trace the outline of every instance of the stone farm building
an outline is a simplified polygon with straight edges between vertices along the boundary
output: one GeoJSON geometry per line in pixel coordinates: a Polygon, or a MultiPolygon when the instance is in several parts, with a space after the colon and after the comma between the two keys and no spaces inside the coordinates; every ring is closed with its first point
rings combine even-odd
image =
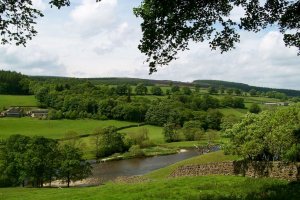
{"type": "Polygon", "coordinates": [[[32,110],[27,113],[30,117],[37,118],[47,118],[48,114],[48,110],[46,109],[35,109],[37,110],[32,110]]]}
{"type": "Polygon", "coordinates": [[[288,106],[289,104],[290,103],[284,102],[275,102],[277,103],[271,102],[267,102],[269,103],[265,103],[265,105],[272,106],[288,106]]]}
{"type": "Polygon", "coordinates": [[[22,109],[19,107],[13,107],[11,108],[10,108],[7,110],[1,113],[2,116],[9,117],[22,117],[23,115],[23,109],[22,109]]]}

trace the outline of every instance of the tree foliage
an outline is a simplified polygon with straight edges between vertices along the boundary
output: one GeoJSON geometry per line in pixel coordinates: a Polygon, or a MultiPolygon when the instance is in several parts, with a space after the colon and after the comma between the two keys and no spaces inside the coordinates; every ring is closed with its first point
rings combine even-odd
{"type": "Polygon", "coordinates": [[[262,111],[261,110],[261,109],[259,105],[255,103],[251,104],[251,106],[249,108],[249,112],[251,113],[255,113],[256,114],[262,111]]]}
{"type": "Polygon", "coordinates": [[[117,132],[117,131],[116,127],[111,126],[103,129],[100,129],[95,132],[96,136],[96,142],[97,150],[96,155],[98,158],[101,157],[109,156],[115,153],[119,153],[124,151],[125,149],[124,141],[124,137],[121,133],[117,132]]]}
{"type": "Polygon", "coordinates": [[[160,96],[164,94],[163,93],[162,89],[158,86],[154,86],[152,87],[151,88],[151,93],[154,95],[160,96]]]}
{"type": "Polygon", "coordinates": [[[204,134],[204,129],[202,128],[203,124],[201,121],[194,120],[192,121],[188,121],[184,123],[183,128],[182,130],[186,140],[191,141],[198,140],[202,138],[203,138],[204,134]]]}
{"type": "Polygon", "coordinates": [[[180,127],[174,123],[167,123],[165,124],[164,125],[163,132],[164,138],[166,142],[174,142],[179,141],[180,137],[179,139],[179,132],[178,130],[180,127]]]}
{"type": "Polygon", "coordinates": [[[5,180],[7,186],[14,186],[21,185],[25,186],[26,183],[30,183],[35,187],[43,187],[44,183],[47,182],[51,184],[51,181],[59,179],[65,180],[69,183],[72,179],[72,181],[85,178],[90,174],[91,170],[88,163],[85,162],[82,158],[82,152],[78,149],[70,145],[65,145],[60,148],[58,142],[55,140],[42,137],[35,137],[31,138],[26,136],[18,135],[12,135],[0,145],[0,185],[3,180],[5,180]]]}
{"type": "Polygon", "coordinates": [[[226,131],[226,135],[232,139],[227,150],[232,153],[240,155],[247,159],[254,160],[260,160],[269,161],[278,160],[299,161],[300,155],[299,147],[300,137],[300,103],[295,105],[284,108],[279,108],[273,111],[264,111],[259,114],[247,114],[245,118],[240,123],[236,124],[230,129],[226,131]]]}
{"type": "Polygon", "coordinates": [[[136,87],[135,89],[136,95],[146,95],[148,93],[148,89],[143,83],[139,83],[136,87]]]}
{"type": "Polygon", "coordinates": [[[233,49],[236,43],[240,41],[239,29],[256,32],[266,28],[270,25],[276,24],[281,32],[284,36],[284,41],[287,46],[296,46],[300,51],[300,44],[299,40],[300,36],[299,30],[300,24],[300,1],[278,0],[268,0],[262,3],[257,0],[175,0],[171,1],[165,0],[143,0],[142,4],[137,8],[134,9],[135,14],[143,19],[141,25],[143,33],[143,37],[139,46],[140,51],[148,57],[146,61],[149,63],[150,73],[155,72],[158,65],[166,65],[176,58],[178,51],[183,51],[188,49],[188,45],[190,41],[199,42],[203,42],[207,40],[212,50],[219,49],[223,52],[233,49]],[[240,18],[239,22],[233,20],[231,15],[234,9],[238,7],[243,8],[245,12],[244,16],[240,18]]]}
{"type": "Polygon", "coordinates": [[[26,76],[19,73],[15,72],[0,70],[0,94],[20,94],[24,95],[29,94],[29,77],[26,76]]]}
{"type": "Polygon", "coordinates": [[[67,182],[67,186],[69,187],[71,181],[74,181],[81,180],[88,177],[91,173],[91,167],[89,163],[85,162],[82,158],[83,154],[82,154],[81,150],[71,145],[65,144],[67,145],[63,145],[60,149],[61,155],[61,161],[59,169],[59,175],[60,179],[66,182],[67,182]]]}

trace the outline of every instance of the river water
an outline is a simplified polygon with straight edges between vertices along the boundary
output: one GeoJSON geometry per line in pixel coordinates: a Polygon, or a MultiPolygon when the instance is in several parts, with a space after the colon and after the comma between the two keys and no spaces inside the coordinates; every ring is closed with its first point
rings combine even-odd
{"type": "Polygon", "coordinates": [[[190,158],[201,154],[196,150],[188,150],[188,151],[170,155],[139,158],[130,159],[126,160],[121,160],[104,162],[92,164],[93,168],[92,173],[93,171],[93,178],[99,178],[103,182],[109,181],[121,176],[127,176],[142,175],[152,171],[172,164],[182,160],[190,158]]]}

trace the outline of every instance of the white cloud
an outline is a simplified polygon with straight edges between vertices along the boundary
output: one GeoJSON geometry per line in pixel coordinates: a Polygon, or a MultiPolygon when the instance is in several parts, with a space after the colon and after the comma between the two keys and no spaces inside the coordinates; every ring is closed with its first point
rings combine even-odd
{"type": "Polygon", "coordinates": [[[27,49],[31,49],[29,51],[24,48],[16,47],[12,46],[8,46],[0,49],[1,56],[0,59],[0,64],[1,68],[8,70],[12,70],[32,75],[55,75],[59,74],[64,75],[65,73],[65,69],[64,65],[60,62],[58,57],[50,53],[38,46],[32,45],[27,49]]]}
{"type": "Polygon", "coordinates": [[[44,11],[46,8],[47,7],[45,2],[42,0],[32,0],[33,7],[39,10],[44,11]]]}
{"type": "Polygon", "coordinates": [[[116,48],[120,48],[124,46],[127,40],[130,36],[130,30],[129,25],[125,22],[121,24],[117,27],[118,28],[112,30],[108,33],[96,35],[96,36],[90,39],[90,40],[93,45],[93,50],[99,55],[107,54],[114,50],[116,48]]]}
{"type": "Polygon", "coordinates": [[[116,13],[116,9],[118,2],[117,0],[102,0],[101,2],[97,2],[94,0],[82,0],[81,4],[77,6],[70,12],[70,16],[72,20],[72,23],[68,25],[76,30],[74,31],[80,32],[84,36],[93,35],[112,25],[116,22],[117,17],[116,13]]]}
{"type": "MultiPolygon", "coordinates": [[[[180,58],[166,67],[158,68],[158,72],[151,76],[150,78],[161,79],[169,79],[187,81],[191,81],[197,79],[211,79],[232,81],[251,84],[251,85],[271,87],[286,88],[300,89],[298,82],[300,81],[300,67],[299,69],[300,58],[297,54],[297,48],[286,48],[282,40],[282,35],[278,32],[269,32],[258,35],[251,33],[242,33],[241,43],[237,44],[237,48],[227,53],[221,54],[217,51],[211,51],[206,43],[191,44],[191,50],[180,54],[180,58]]],[[[135,75],[147,77],[142,69],[135,75]]]]}
{"type": "Polygon", "coordinates": [[[259,46],[259,52],[261,56],[264,60],[272,60],[270,61],[278,60],[282,60],[295,57],[295,54],[297,54],[297,49],[295,48],[287,48],[284,43],[283,40],[283,36],[281,33],[274,31],[269,31],[263,38],[259,46]]]}
{"type": "MultiPolygon", "coordinates": [[[[46,9],[45,16],[39,25],[39,34],[26,48],[18,47],[6,47],[0,46],[0,67],[21,72],[32,75],[52,75],[86,77],[124,76],[131,77],[138,77],[154,79],[166,79],[186,81],[191,81],[197,79],[215,79],[239,82],[260,86],[300,89],[300,70],[299,66],[300,60],[296,48],[286,48],[282,40],[282,36],[279,32],[267,30],[258,34],[242,32],[241,42],[235,50],[222,54],[218,51],[211,51],[207,43],[192,44],[188,47],[192,50],[180,53],[178,60],[163,68],[158,67],[158,72],[148,76],[149,68],[144,62],[145,56],[138,51],[137,46],[141,37],[141,33],[139,25],[140,19],[136,19],[132,13],[133,6],[140,5],[140,0],[121,1],[115,0],[102,0],[99,4],[94,0],[80,0],[80,3],[58,11],[53,9],[46,9]]],[[[234,16],[238,18],[241,14],[241,10],[236,9],[234,16]]],[[[39,3],[43,0],[35,0],[39,3]]]]}

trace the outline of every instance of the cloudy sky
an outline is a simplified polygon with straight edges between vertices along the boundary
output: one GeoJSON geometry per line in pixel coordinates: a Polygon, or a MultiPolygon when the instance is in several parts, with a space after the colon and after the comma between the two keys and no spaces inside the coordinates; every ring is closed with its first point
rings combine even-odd
{"type": "MultiPolygon", "coordinates": [[[[285,48],[281,35],[276,28],[266,30],[257,34],[245,32],[241,32],[241,42],[235,50],[221,55],[219,51],[211,51],[206,43],[190,44],[190,50],[179,54],[179,59],[172,63],[168,67],[159,68],[157,73],[149,76],[148,66],[144,63],[145,57],[138,51],[137,46],[142,36],[140,26],[141,20],[133,15],[132,8],[139,5],[142,0],[104,0],[100,3],[96,3],[96,0],[71,0],[72,6],[58,10],[50,7],[45,0],[34,0],[35,6],[43,11],[45,17],[38,20],[38,36],[28,43],[27,48],[6,45],[0,47],[0,69],[17,71],[29,75],[47,75],[77,77],[135,77],[153,79],[163,79],[185,81],[190,81],[198,79],[210,79],[240,82],[258,86],[295,89],[300,90],[300,56],[297,56],[297,48],[285,48]]],[[[241,10],[235,10],[235,16],[239,15],[241,10]]]]}

